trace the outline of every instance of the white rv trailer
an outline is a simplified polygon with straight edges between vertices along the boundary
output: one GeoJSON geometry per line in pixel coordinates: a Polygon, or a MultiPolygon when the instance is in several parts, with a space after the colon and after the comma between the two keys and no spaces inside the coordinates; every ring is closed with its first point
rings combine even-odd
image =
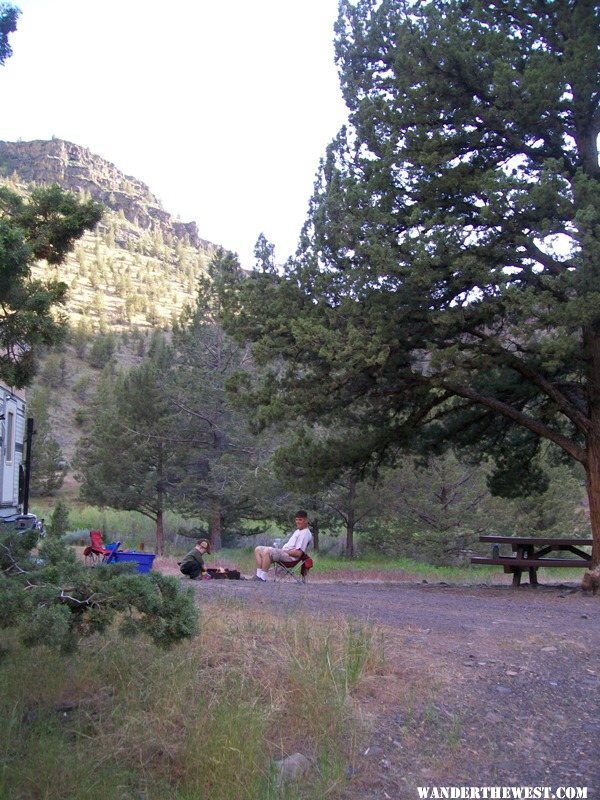
{"type": "Polygon", "coordinates": [[[0,521],[9,517],[22,513],[23,466],[26,432],[26,405],[24,397],[15,390],[0,383],[0,521]]]}

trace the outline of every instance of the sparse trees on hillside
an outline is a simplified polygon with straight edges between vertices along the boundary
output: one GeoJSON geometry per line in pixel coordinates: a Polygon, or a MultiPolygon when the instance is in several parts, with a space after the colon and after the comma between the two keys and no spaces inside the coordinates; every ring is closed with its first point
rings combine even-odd
{"type": "Polygon", "coordinates": [[[91,366],[96,369],[104,369],[107,364],[111,363],[114,357],[116,347],[115,336],[110,332],[105,334],[100,334],[93,338],[91,346],[89,350],[88,361],[91,366]]]}
{"type": "Polygon", "coordinates": [[[58,389],[64,386],[67,375],[66,359],[63,353],[53,352],[48,354],[45,359],[39,375],[40,382],[46,385],[52,389],[58,389]]]}
{"type": "Polygon", "coordinates": [[[75,326],[70,329],[69,335],[70,341],[74,348],[78,358],[82,359],[85,355],[87,347],[91,338],[92,331],[89,323],[86,319],[80,318],[75,326]]]}

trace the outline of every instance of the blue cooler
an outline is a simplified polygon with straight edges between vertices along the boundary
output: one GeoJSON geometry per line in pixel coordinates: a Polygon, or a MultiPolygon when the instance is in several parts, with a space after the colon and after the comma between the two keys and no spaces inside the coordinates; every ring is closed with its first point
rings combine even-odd
{"type": "Polygon", "coordinates": [[[152,568],[155,557],[155,554],[135,551],[122,551],[118,550],[110,560],[119,563],[128,562],[132,562],[136,563],[136,571],[139,573],[148,573],[152,568]]]}

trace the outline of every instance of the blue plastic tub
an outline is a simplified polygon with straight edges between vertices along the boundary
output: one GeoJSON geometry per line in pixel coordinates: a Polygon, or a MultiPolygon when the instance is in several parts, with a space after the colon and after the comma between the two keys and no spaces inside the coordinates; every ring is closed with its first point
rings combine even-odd
{"type": "Polygon", "coordinates": [[[152,568],[153,562],[155,558],[155,554],[135,551],[122,551],[118,550],[112,557],[111,560],[118,563],[128,562],[132,562],[136,563],[136,571],[139,573],[148,573],[152,568]]]}

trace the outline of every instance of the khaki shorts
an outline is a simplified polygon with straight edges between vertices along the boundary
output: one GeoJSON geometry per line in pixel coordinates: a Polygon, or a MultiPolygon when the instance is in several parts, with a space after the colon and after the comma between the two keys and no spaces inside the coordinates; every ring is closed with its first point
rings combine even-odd
{"type": "Polygon", "coordinates": [[[294,563],[297,559],[289,555],[288,551],[278,548],[266,546],[261,548],[263,552],[268,552],[271,559],[271,561],[281,561],[285,563],[294,563]]]}

